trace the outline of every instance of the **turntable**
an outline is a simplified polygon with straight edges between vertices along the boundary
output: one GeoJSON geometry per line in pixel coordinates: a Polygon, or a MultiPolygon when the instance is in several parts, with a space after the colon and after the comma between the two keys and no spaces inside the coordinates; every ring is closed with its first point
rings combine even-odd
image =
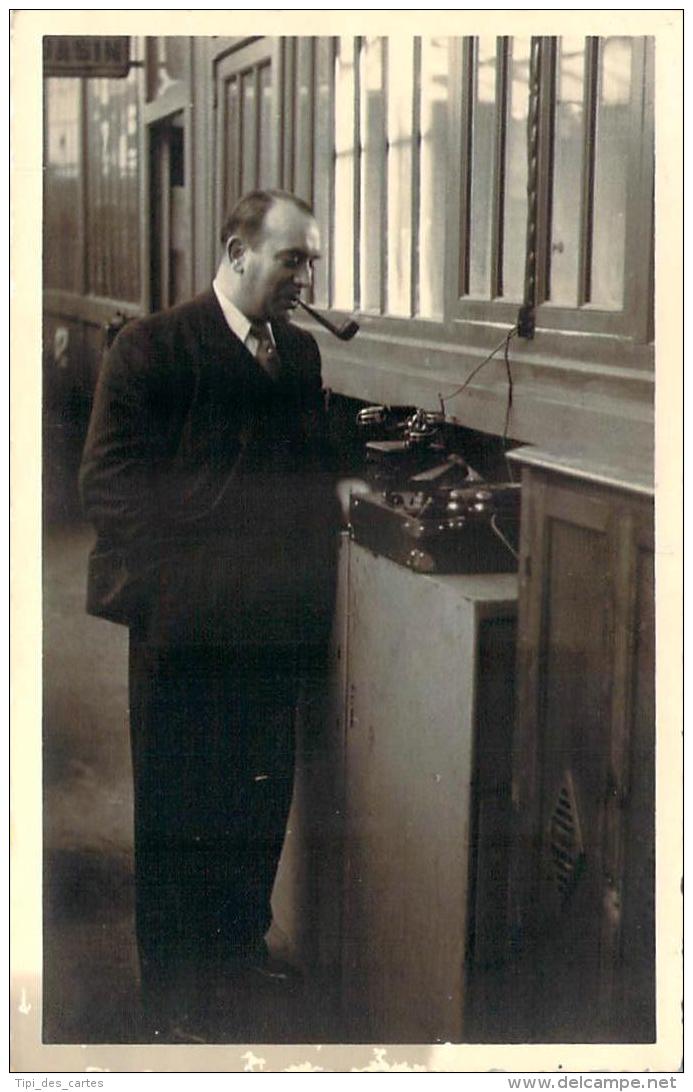
{"type": "MultiPolygon", "coordinates": [[[[403,434],[400,440],[371,440],[365,444],[371,492],[352,496],[350,507],[350,533],[355,542],[415,571],[425,573],[466,573],[511,572],[517,569],[521,484],[488,482],[459,454],[446,453],[439,416],[419,410],[395,427],[403,434]]],[[[386,424],[387,414],[383,407],[371,407],[359,415],[360,425],[386,424]]]]}

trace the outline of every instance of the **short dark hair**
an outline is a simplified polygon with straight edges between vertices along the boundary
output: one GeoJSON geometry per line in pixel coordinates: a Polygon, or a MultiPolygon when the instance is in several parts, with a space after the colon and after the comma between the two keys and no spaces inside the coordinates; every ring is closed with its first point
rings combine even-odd
{"type": "Polygon", "coordinates": [[[267,213],[274,204],[281,201],[288,201],[308,215],[313,216],[313,210],[305,201],[290,192],[277,189],[252,191],[242,196],[228,215],[221,230],[221,241],[225,246],[229,238],[236,235],[252,246],[256,243],[261,233],[267,213]]]}

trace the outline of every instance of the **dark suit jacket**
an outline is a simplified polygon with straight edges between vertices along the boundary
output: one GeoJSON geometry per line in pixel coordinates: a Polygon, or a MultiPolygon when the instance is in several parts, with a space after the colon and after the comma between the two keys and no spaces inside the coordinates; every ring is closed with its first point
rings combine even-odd
{"type": "Polygon", "coordinates": [[[277,381],[271,380],[229,328],[212,290],[189,302],[129,324],[117,337],[99,376],[80,477],[84,509],[98,532],[89,575],[88,610],[111,618],[145,628],[152,642],[192,644],[223,641],[297,643],[321,641],[328,623],[338,517],[321,388],[319,351],[312,336],[289,323],[272,324],[283,368],[277,381]]]}

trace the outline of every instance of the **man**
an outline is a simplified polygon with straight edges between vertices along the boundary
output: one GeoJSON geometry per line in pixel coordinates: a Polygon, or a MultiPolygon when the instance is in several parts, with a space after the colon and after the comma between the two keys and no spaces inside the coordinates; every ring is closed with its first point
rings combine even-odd
{"type": "Polygon", "coordinates": [[[130,712],[135,798],[136,917],[143,997],[160,1030],[196,1013],[215,980],[249,966],[272,973],[263,938],[271,921],[270,896],[283,840],[292,787],[294,714],[300,678],[320,657],[328,632],[337,511],[326,443],[319,352],[314,338],[287,321],[319,258],[319,231],[310,208],[284,191],[258,191],[243,197],[229,217],[222,234],[224,254],[211,290],[184,304],[127,325],[117,337],[99,377],[81,471],[82,502],[99,536],[90,561],[88,610],[130,625],[130,712]]]}

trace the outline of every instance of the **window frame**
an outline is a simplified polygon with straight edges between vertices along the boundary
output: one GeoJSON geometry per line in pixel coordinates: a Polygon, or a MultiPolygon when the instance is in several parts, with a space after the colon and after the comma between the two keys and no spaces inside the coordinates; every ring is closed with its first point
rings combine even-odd
{"type": "MultiPolygon", "coordinates": [[[[551,161],[555,102],[555,68],[558,37],[539,37],[539,86],[538,119],[539,134],[536,328],[552,346],[561,335],[579,334],[597,347],[614,346],[610,355],[623,356],[615,349],[615,341],[645,346],[653,339],[653,213],[652,198],[654,178],[653,129],[653,40],[634,36],[629,129],[629,159],[627,172],[624,301],[621,310],[610,310],[588,303],[573,307],[555,304],[546,299],[550,254],[550,226],[553,173],[551,161]]],[[[448,230],[446,251],[441,257],[445,267],[442,317],[388,314],[384,283],[380,309],[363,309],[359,298],[358,237],[359,207],[354,208],[354,312],[370,329],[396,338],[410,336],[444,341],[458,339],[461,328],[467,337],[472,329],[489,328],[489,341],[500,327],[515,325],[521,302],[499,298],[485,300],[462,295],[460,287],[468,240],[464,226],[468,216],[471,167],[468,152],[471,140],[474,38],[450,37],[448,130],[451,164],[459,164],[459,170],[451,169],[446,212],[448,230]]],[[[332,273],[334,228],[334,141],[328,150],[316,148],[314,186],[316,173],[329,167],[330,215],[325,247],[326,287],[318,297],[320,304],[338,315],[344,310],[333,305],[332,273]]],[[[492,270],[492,284],[499,284],[501,272],[497,265],[502,258],[496,217],[494,232],[495,266],[492,270]]],[[[360,191],[361,154],[359,145],[353,158],[355,205],[360,191]]],[[[499,111],[496,118],[495,157],[500,156],[504,113],[499,111]]],[[[359,142],[359,75],[355,79],[355,140],[359,142]]],[[[502,183],[494,178],[494,207],[497,211],[503,199],[502,183]]],[[[508,38],[498,37],[497,56],[507,54],[508,38]]],[[[387,81],[388,37],[384,38],[383,81],[387,81]]],[[[501,94],[507,91],[507,73],[503,70],[497,77],[501,94]]],[[[336,39],[331,38],[327,47],[332,63],[336,53],[336,39]]],[[[417,277],[413,271],[411,288],[412,302],[416,303],[417,277]]],[[[330,108],[334,122],[334,80],[332,76],[330,108]]],[[[354,39],[360,69],[360,37],[354,39]]],[[[382,254],[383,282],[386,276],[387,257],[382,254]]],[[[385,193],[382,218],[388,210],[385,193]]],[[[418,112],[414,101],[412,105],[414,121],[418,112]]],[[[416,201],[410,213],[416,217],[416,201]]],[[[379,244],[387,246],[383,233],[379,244]]]]}
{"type": "MultiPolygon", "coordinates": [[[[248,73],[253,73],[258,101],[260,89],[259,78],[261,66],[266,63],[271,66],[272,78],[272,110],[273,124],[271,145],[272,159],[269,171],[273,184],[277,184],[281,164],[284,158],[281,130],[279,105],[281,101],[284,67],[279,43],[276,39],[252,38],[235,42],[231,48],[221,48],[211,58],[212,66],[215,110],[214,203],[214,237],[217,242],[228,210],[226,197],[228,163],[226,159],[227,143],[225,137],[227,125],[226,97],[225,93],[228,83],[233,79],[239,80],[248,73]]],[[[241,166],[239,151],[242,143],[241,128],[234,135],[236,170],[240,172],[241,166]]],[[[256,158],[259,153],[259,144],[256,131],[256,158]]]]}
{"type": "MultiPolygon", "coordinates": [[[[551,303],[546,297],[549,274],[551,197],[553,182],[552,144],[557,36],[545,37],[539,41],[539,118],[537,240],[537,288],[536,327],[546,331],[625,338],[637,344],[651,341],[653,334],[652,279],[653,249],[651,198],[654,176],[652,39],[633,36],[633,64],[631,86],[627,188],[625,208],[624,301],[621,310],[609,310],[587,303],[573,307],[551,303]],[[642,256],[643,243],[646,251],[645,262],[642,256]]],[[[473,39],[454,39],[453,73],[454,103],[454,146],[460,165],[460,186],[448,209],[452,238],[454,225],[459,244],[455,262],[451,254],[448,265],[449,305],[453,323],[515,323],[519,304],[499,298],[481,300],[460,294],[466,275],[465,265],[469,242],[468,219],[469,213],[470,157],[473,98],[473,39]],[[455,196],[460,210],[455,215],[455,196]]],[[[584,254],[585,216],[585,179],[583,166],[581,212],[584,254]]],[[[503,114],[499,110],[496,120],[496,148],[502,139],[503,114]]],[[[497,255],[492,255],[491,283],[498,283],[497,255]]],[[[494,205],[497,214],[500,187],[498,178],[494,178],[494,205]]],[[[597,107],[588,97],[586,104],[591,110],[597,107]]],[[[498,38],[498,57],[502,49],[498,38]]]]}

